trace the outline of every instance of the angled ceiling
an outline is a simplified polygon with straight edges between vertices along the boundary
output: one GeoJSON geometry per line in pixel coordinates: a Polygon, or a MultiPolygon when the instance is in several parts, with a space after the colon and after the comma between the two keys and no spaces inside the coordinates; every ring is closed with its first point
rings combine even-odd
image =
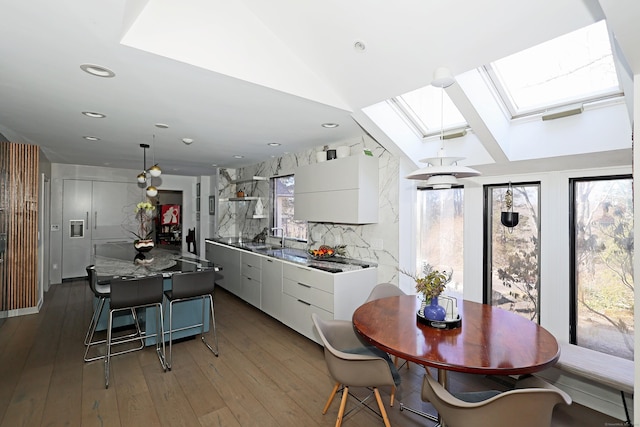
{"type": "MultiPolygon", "coordinates": [[[[141,161],[140,143],[153,143],[153,155],[167,174],[210,175],[214,165],[234,167],[255,163],[273,156],[360,137],[362,131],[354,117],[375,137],[381,129],[361,117],[365,108],[429,83],[434,69],[443,65],[459,76],[483,64],[592,23],[605,15],[631,74],[640,68],[640,31],[634,23],[640,16],[640,7],[633,0],[548,0],[524,3],[504,0],[469,1],[401,0],[392,2],[350,1],[239,0],[232,2],[148,0],[112,0],[108,2],[0,0],[4,19],[0,32],[0,130],[11,141],[38,144],[52,162],[140,169],[141,161]],[[105,66],[117,73],[114,78],[97,78],[81,71],[80,65],[86,63],[105,66]],[[81,111],[96,111],[108,115],[103,119],[89,119],[81,111]],[[320,127],[328,122],[341,124],[333,130],[320,127]],[[85,135],[98,136],[100,141],[84,141],[85,135]],[[155,123],[168,123],[169,129],[158,129],[155,123]],[[187,146],[180,140],[191,137],[195,142],[187,146]],[[280,147],[268,147],[269,142],[281,143],[280,147]]],[[[490,163],[483,156],[490,152],[502,162],[495,139],[479,125],[476,136],[481,147],[476,164],[490,163]]],[[[383,145],[400,143],[387,135],[378,139],[383,145]]]]}

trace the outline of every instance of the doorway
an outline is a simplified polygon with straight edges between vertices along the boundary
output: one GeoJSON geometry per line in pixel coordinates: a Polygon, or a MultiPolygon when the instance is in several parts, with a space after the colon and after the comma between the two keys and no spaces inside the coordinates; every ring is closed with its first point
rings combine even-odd
{"type": "Polygon", "coordinates": [[[183,195],[183,191],[165,190],[159,190],[156,201],[157,214],[155,224],[155,240],[156,246],[163,246],[170,247],[174,249],[182,247],[182,215],[183,195]]]}

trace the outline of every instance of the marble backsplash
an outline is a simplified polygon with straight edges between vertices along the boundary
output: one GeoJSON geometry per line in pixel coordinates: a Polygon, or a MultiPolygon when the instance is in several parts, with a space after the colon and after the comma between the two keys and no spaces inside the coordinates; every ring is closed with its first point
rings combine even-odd
{"type": "MultiPolygon", "coordinates": [[[[351,155],[361,155],[364,149],[370,150],[379,160],[379,223],[363,225],[309,222],[307,242],[287,241],[287,246],[305,249],[323,244],[332,245],[345,244],[348,257],[378,264],[378,282],[398,283],[398,245],[399,221],[398,214],[399,162],[394,156],[370,138],[365,137],[361,139],[346,141],[330,145],[329,149],[347,145],[351,148],[351,155]]],[[[287,154],[261,163],[238,169],[219,169],[218,188],[220,198],[235,197],[237,191],[242,190],[246,195],[261,197],[264,204],[264,210],[268,217],[272,209],[269,181],[258,181],[239,184],[233,184],[233,180],[246,179],[252,176],[272,177],[292,174],[297,167],[316,162],[316,153],[325,147],[318,147],[303,152],[287,154]]],[[[246,239],[251,239],[266,227],[271,227],[270,218],[258,219],[252,218],[256,201],[230,202],[221,202],[218,207],[218,236],[241,236],[246,239]]]]}

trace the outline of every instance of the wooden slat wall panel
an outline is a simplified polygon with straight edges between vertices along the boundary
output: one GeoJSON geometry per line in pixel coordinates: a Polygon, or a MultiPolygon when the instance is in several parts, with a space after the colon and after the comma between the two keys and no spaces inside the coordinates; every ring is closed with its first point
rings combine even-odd
{"type": "Polygon", "coordinates": [[[37,304],[37,236],[38,214],[38,169],[39,151],[37,146],[22,144],[3,144],[1,152],[2,156],[1,167],[7,169],[1,174],[4,190],[3,204],[7,206],[4,210],[3,215],[6,228],[7,238],[7,248],[4,258],[4,265],[0,271],[0,283],[2,287],[2,310],[13,310],[23,308],[32,307],[37,304]]]}
{"type": "MultiPolygon", "coordinates": [[[[8,227],[8,216],[6,215],[8,208],[8,175],[9,143],[0,143],[0,237],[6,239],[8,227]]],[[[2,254],[2,262],[0,262],[0,311],[6,311],[6,299],[7,284],[5,263],[6,255],[2,254]]]]}

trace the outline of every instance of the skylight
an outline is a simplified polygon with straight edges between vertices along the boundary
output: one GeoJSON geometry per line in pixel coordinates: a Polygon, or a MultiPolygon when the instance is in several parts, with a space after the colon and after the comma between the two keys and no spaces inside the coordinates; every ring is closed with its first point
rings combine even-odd
{"type": "Polygon", "coordinates": [[[447,130],[463,128],[467,126],[465,119],[446,93],[439,88],[430,85],[404,94],[390,100],[391,104],[398,109],[402,117],[406,119],[414,130],[423,138],[439,134],[441,129],[441,119],[445,131],[447,130]],[[444,113],[441,117],[441,105],[442,103],[444,113]]]}
{"type": "Polygon", "coordinates": [[[604,20],[581,29],[496,61],[486,68],[503,101],[513,117],[540,112],[553,108],[622,94],[617,77],[606,24],[604,20]]]}

